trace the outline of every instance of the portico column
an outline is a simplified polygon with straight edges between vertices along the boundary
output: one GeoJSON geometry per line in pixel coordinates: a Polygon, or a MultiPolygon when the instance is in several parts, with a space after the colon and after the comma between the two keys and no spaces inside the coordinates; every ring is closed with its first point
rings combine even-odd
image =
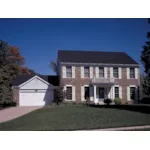
{"type": "Polygon", "coordinates": [[[96,101],[96,85],[94,85],[94,104],[96,101]]]}

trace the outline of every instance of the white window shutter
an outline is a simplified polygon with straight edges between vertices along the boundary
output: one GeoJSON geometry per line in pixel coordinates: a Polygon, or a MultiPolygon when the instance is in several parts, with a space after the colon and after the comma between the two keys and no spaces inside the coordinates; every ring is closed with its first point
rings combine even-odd
{"type": "Polygon", "coordinates": [[[112,94],[112,98],[114,101],[115,95],[115,89],[114,91],[115,87],[114,89],[115,86],[112,86],[112,90],[111,88],[112,92],[111,90],[112,94]]]}
{"type": "Polygon", "coordinates": [[[72,78],[75,78],[75,66],[72,66],[72,78]]]}
{"type": "Polygon", "coordinates": [[[119,67],[119,79],[123,78],[122,77],[122,69],[123,68],[119,67]]]}
{"type": "Polygon", "coordinates": [[[135,79],[138,79],[138,68],[135,68],[135,79]]]}
{"type": "Polygon", "coordinates": [[[104,67],[104,78],[107,78],[107,67],[104,67]]]}
{"type": "Polygon", "coordinates": [[[135,87],[135,99],[138,100],[138,87],[135,87]]]}
{"type": "Polygon", "coordinates": [[[122,98],[122,86],[119,86],[119,98],[123,99],[122,98]]]}
{"type": "Polygon", "coordinates": [[[90,78],[93,78],[93,67],[90,67],[90,78]]]}
{"type": "Polygon", "coordinates": [[[130,68],[126,68],[126,71],[127,79],[130,79],[130,68]]]}
{"type": "Polygon", "coordinates": [[[66,66],[62,66],[62,70],[63,78],[66,78],[66,66]]]}
{"type": "Polygon", "coordinates": [[[76,94],[75,93],[75,86],[72,86],[72,101],[73,101],[77,100],[75,98],[76,94]]]}
{"type": "Polygon", "coordinates": [[[93,92],[94,88],[93,86],[88,87],[90,88],[90,101],[93,101],[94,92],[93,94],[94,90],[93,92]]]}
{"type": "MultiPolygon", "coordinates": [[[[63,92],[66,92],[66,86],[63,87],[63,92]]],[[[66,97],[63,99],[66,100],[66,97]]]]}
{"type": "Polygon", "coordinates": [[[84,101],[85,100],[84,95],[84,86],[81,86],[81,101],[84,101]]]}
{"type": "Polygon", "coordinates": [[[110,78],[113,78],[113,67],[110,67],[110,78]]]}
{"type": "Polygon", "coordinates": [[[129,102],[130,98],[130,86],[127,86],[127,99],[129,102]]]}
{"type": "Polygon", "coordinates": [[[80,69],[81,74],[81,78],[84,78],[84,67],[82,65],[80,69]]]}
{"type": "Polygon", "coordinates": [[[95,70],[96,78],[99,78],[99,67],[95,67],[95,70]]]}

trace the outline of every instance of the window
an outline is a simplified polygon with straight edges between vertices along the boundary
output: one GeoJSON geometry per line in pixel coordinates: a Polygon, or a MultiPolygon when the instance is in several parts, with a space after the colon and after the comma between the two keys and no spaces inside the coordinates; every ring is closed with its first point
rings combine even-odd
{"type": "Polygon", "coordinates": [[[99,67],[99,77],[103,78],[104,76],[104,67],[99,67]]]}
{"type": "Polygon", "coordinates": [[[90,71],[89,67],[84,67],[84,77],[89,77],[90,75],[90,71]]]}
{"type": "Polygon", "coordinates": [[[66,66],[66,76],[70,78],[72,77],[72,67],[70,66],[66,66]]]}
{"type": "Polygon", "coordinates": [[[72,87],[66,87],[66,99],[68,100],[72,100],[72,87]]]}
{"type": "Polygon", "coordinates": [[[90,96],[89,91],[90,93],[89,88],[90,87],[84,87],[84,98],[87,100],[90,96]]]}
{"type": "Polygon", "coordinates": [[[115,98],[119,98],[119,87],[115,87],[115,98]]]}
{"type": "Polygon", "coordinates": [[[130,68],[130,78],[135,78],[135,69],[134,68],[130,68]]]}
{"type": "Polygon", "coordinates": [[[116,67],[114,68],[113,69],[113,74],[114,78],[118,78],[118,68],[116,67]]]}
{"type": "Polygon", "coordinates": [[[135,100],[135,87],[130,87],[130,99],[135,100]]]}

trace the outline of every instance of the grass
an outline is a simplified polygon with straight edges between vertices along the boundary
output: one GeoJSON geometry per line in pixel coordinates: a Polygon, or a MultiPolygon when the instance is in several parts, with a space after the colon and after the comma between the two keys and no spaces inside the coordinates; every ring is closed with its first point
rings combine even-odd
{"type": "Polygon", "coordinates": [[[23,116],[13,120],[3,123],[0,124],[0,130],[6,131],[9,130],[34,131],[41,130],[39,131],[60,130],[75,130],[104,128],[117,127],[127,126],[142,125],[146,125],[150,124],[150,114],[146,114],[144,113],[127,110],[121,110],[113,108],[100,108],[88,107],[81,105],[72,106],[74,105],[69,105],[67,106],[61,106],[49,108],[43,108],[35,111],[23,116]]]}

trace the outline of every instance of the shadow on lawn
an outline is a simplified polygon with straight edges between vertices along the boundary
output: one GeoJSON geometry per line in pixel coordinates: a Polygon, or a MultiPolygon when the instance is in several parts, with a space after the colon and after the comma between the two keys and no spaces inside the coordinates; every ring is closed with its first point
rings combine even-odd
{"type": "Polygon", "coordinates": [[[127,105],[97,105],[89,104],[90,107],[103,108],[112,108],[126,110],[140,112],[148,114],[150,114],[150,105],[145,105],[135,104],[131,105],[133,104],[127,105]]]}

